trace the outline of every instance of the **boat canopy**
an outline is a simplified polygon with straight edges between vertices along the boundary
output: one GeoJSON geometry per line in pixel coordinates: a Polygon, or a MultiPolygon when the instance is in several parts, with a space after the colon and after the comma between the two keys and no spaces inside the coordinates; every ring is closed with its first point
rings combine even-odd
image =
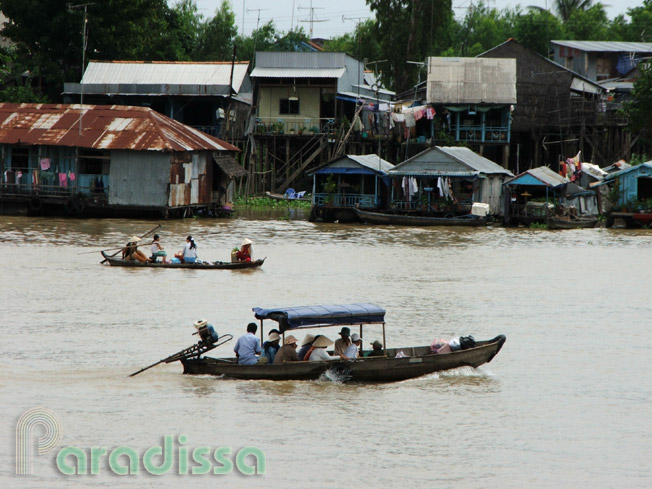
{"type": "Polygon", "coordinates": [[[293,329],[316,327],[380,323],[384,323],[385,310],[373,304],[365,303],[356,303],[358,304],[304,306],[280,308],[252,308],[256,318],[261,320],[270,319],[278,322],[281,332],[293,329]]]}

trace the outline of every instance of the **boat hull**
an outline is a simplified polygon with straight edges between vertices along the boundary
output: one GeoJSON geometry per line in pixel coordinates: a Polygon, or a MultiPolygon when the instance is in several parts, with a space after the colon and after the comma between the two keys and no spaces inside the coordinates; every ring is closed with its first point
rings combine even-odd
{"type": "Polygon", "coordinates": [[[111,257],[104,252],[100,252],[104,258],[111,266],[141,268],[166,268],[189,269],[208,269],[212,270],[223,269],[244,269],[261,267],[266,259],[261,259],[250,262],[217,262],[187,263],[165,263],[159,262],[155,263],[147,262],[141,262],[133,260],[125,260],[111,257]]]}
{"type": "Polygon", "coordinates": [[[486,218],[472,215],[456,217],[436,217],[385,213],[366,211],[356,208],[352,208],[361,221],[371,224],[396,225],[419,226],[483,226],[487,224],[486,218]]]}
{"type": "Polygon", "coordinates": [[[588,218],[584,218],[569,220],[549,218],[547,224],[549,229],[571,229],[588,228],[592,228],[596,226],[598,219],[588,218]]]}
{"type": "Polygon", "coordinates": [[[334,373],[340,380],[358,382],[388,382],[399,381],[422,376],[435,372],[464,367],[476,368],[491,361],[500,350],[507,339],[503,334],[491,340],[477,342],[477,347],[438,355],[430,353],[430,347],[426,346],[388,349],[386,357],[367,357],[351,361],[311,362],[292,362],[275,365],[258,364],[249,366],[236,364],[234,359],[199,358],[182,360],[185,374],[205,374],[245,380],[316,380],[329,371],[334,373]],[[397,352],[402,352],[406,357],[396,357],[397,352]]]}

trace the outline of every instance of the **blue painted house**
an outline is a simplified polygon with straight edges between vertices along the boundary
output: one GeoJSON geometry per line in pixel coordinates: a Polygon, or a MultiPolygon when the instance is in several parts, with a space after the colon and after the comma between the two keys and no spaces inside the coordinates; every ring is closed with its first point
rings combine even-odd
{"type": "Polygon", "coordinates": [[[313,177],[313,196],[310,220],[337,221],[351,221],[357,219],[355,213],[350,209],[357,207],[364,209],[374,209],[382,207],[387,200],[389,193],[389,181],[388,172],[395,166],[374,154],[367,155],[344,155],[319,167],[308,175],[313,177]]]}

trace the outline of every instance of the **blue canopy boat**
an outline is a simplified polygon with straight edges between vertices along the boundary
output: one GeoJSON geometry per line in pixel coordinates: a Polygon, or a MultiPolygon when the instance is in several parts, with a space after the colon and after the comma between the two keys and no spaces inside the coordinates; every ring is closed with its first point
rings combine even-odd
{"type": "Polygon", "coordinates": [[[381,325],[384,356],[365,357],[349,360],[283,362],[279,364],[240,365],[235,358],[214,358],[197,356],[181,358],[185,374],[206,374],[241,379],[288,380],[307,380],[318,379],[329,370],[335,372],[343,381],[381,382],[398,381],[421,376],[434,372],[468,366],[475,368],[491,361],[500,350],[507,338],[502,334],[488,341],[477,341],[474,347],[443,354],[433,354],[429,345],[394,348],[386,348],[384,309],[369,303],[341,305],[324,305],[274,308],[253,308],[254,315],[261,322],[260,335],[264,337],[263,326],[265,319],[274,321],[284,340],[286,332],[309,328],[357,326],[364,345],[363,325],[381,325]]]}

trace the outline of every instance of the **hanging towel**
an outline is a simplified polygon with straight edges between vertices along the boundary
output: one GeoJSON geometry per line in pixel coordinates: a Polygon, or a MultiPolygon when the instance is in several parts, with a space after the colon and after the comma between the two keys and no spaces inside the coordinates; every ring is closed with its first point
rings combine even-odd
{"type": "Polygon", "coordinates": [[[75,173],[73,172],[68,172],[68,177],[71,182],[74,181],[75,181],[75,173]]]}
{"type": "Polygon", "coordinates": [[[59,173],[59,185],[62,187],[67,187],[67,174],[65,173],[59,173]]]}
{"type": "Polygon", "coordinates": [[[41,158],[40,162],[41,170],[49,170],[50,168],[51,162],[50,158],[41,158]]]}

